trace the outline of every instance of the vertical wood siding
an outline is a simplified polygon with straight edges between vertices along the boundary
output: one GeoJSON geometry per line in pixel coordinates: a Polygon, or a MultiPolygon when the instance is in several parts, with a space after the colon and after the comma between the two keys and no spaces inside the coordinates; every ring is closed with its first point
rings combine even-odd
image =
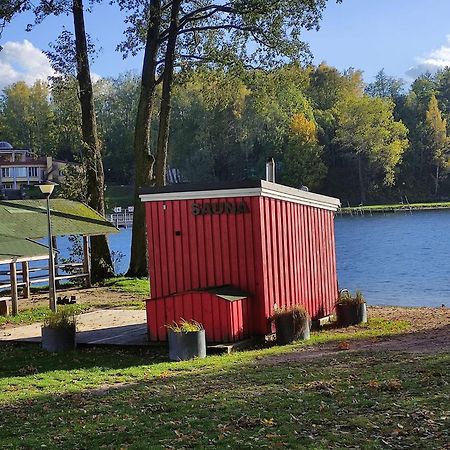
{"type": "Polygon", "coordinates": [[[244,311],[249,298],[230,302],[207,292],[190,292],[186,293],[147,300],[147,316],[150,341],[165,341],[167,337],[167,329],[166,325],[182,319],[189,320],[195,320],[204,326],[207,341],[211,343],[238,341],[249,336],[248,321],[244,320],[244,311]]]}
{"type": "Polygon", "coordinates": [[[313,318],[323,317],[332,313],[337,295],[337,283],[334,232],[334,212],[266,197],[261,199],[262,223],[261,229],[262,237],[262,275],[264,288],[255,296],[264,306],[264,314],[259,316],[258,332],[269,331],[267,320],[273,313],[275,306],[288,307],[297,304],[303,304],[313,318]]]}
{"type": "Polygon", "coordinates": [[[223,331],[222,337],[242,336],[246,333],[255,334],[264,334],[270,331],[269,318],[273,313],[275,305],[280,307],[303,303],[313,318],[326,316],[332,312],[337,294],[334,230],[334,212],[267,197],[249,197],[196,200],[179,200],[146,202],[146,211],[149,253],[149,263],[152,301],[147,303],[148,327],[153,340],[166,340],[166,331],[163,325],[180,318],[202,317],[202,322],[207,322],[214,342],[220,334],[216,324],[221,322],[223,331]],[[240,304],[236,303],[226,312],[224,302],[212,301],[210,297],[196,295],[202,300],[178,295],[195,289],[233,284],[253,296],[240,304]],[[200,204],[222,202],[238,203],[246,201],[250,212],[242,214],[231,214],[193,215],[191,208],[194,202],[200,204]]]}

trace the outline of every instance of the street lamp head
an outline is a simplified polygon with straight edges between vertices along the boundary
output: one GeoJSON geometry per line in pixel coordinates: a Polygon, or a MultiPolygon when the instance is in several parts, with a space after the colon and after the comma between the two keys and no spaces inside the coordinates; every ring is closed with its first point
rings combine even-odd
{"type": "Polygon", "coordinates": [[[47,181],[37,185],[42,193],[43,194],[48,197],[51,196],[55,186],[57,186],[57,183],[52,182],[47,180],[47,181]]]}

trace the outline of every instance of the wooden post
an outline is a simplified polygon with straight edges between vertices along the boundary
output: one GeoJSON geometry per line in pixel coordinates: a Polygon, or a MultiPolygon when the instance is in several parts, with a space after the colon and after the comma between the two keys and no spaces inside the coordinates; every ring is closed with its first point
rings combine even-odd
{"type": "Polygon", "coordinates": [[[18,314],[18,297],[17,280],[17,276],[16,263],[10,263],[10,271],[11,289],[12,311],[12,315],[14,316],[18,314]]]}
{"type": "Polygon", "coordinates": [[[83,241],[83,271],[87,274],[85,284],[86,287],[89,288],[92,286],[91,281],[91,266],[90,259],[89,242],[89,238],[88,236],[84,236],[82,237],[83,241]]]}
{"type": "Polygon", "coordinates": [[[24,261],[26,262],[22,262],[22,280],[24,284],[23,289],[23,298],[27,299],[28,298],[30,297],[30,282],[29,269],[29,265],[28,261],[24,261]]]}

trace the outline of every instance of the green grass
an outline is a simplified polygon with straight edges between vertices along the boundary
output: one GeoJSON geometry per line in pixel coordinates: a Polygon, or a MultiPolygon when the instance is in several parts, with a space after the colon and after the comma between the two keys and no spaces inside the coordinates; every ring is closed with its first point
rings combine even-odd
{"type": "MultiPolygon", "coordinates": [[[[16,316],[0,316],[0,325],[11,324],[19,325],[20,324],[24,325],[29,324],[36,322],[42,322],[48,317],[51,312],[48,306],[43,307],[39,306],[33,308],[24,310],[19,312],[16,316]]],[[[80,313],[89,309],[89,305],[74,305],[70,307],[75,311],[76,314],[80,313]]]]}
{"type": "Polygon", "coordinates": [[[141,295],[144,297],[148,298],[150,293],[150,289],[149,282],[148,278],[136,278],[120,277],[116,277],[105,280],[100,283],[100,287],[101,286],[107,287],[113,291],[127,293],[137,295],[141,295]]]}
{"type": "MultiPolygon", "coordinates": [[[[187,449],[282,448],[325,449],[357,448],[368,449],[445,448],[449,441],[450,355],[361,354],[338,351],[331,357],[275,364],[268,358],[293,351],[303,344],[275,347],[179,363],[168,363],[164,352],[145,349],[80,349],[76,352],[54,355],[46,353],[34,346],[0,346],[0,448],[26,448],[187,449]]],[[[379,320],[365,326],[338,333],[332,330],[312,333],[312,343],[397,332],[406,329],[405,323],[379,320]]]]}

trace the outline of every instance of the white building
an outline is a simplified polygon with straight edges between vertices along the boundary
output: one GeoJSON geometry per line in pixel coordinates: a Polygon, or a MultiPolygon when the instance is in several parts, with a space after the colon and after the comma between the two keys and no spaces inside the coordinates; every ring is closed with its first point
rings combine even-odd
{"type": "Polygon", "coordinates": [[[64,170],[68,163],[67,162],[55,160],[51,157],[34,156],[29,149],[14,149],[12,145],[7,142],[0,142],[0,186],[7,190],[17,190],[22,188],[22,186],[35,185],[46,180],[57,182],[63,181],[64,175],[64,170]]]}

